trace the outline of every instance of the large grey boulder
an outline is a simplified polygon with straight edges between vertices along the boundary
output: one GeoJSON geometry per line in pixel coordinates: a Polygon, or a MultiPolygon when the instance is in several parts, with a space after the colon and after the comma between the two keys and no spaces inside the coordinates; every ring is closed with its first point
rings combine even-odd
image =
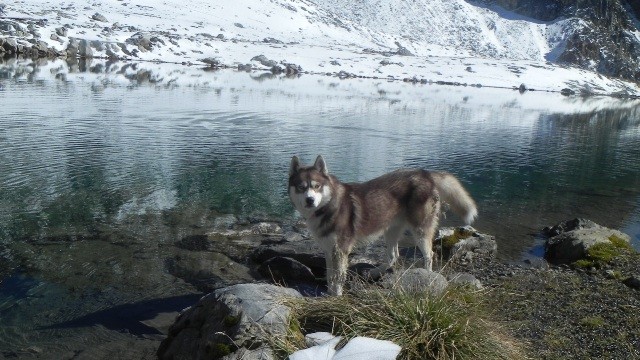
{"type": "Polygon", "coordinates": [[[198,303],[182,312],[169,330],[169,336],[162,343],[157,354],[160,359],[207,359],[224,358],[229,360],[242,358],[263,359],[274,359],[271,350],[266,346],[268,337],[283,335],[287,329],[290,309],[283,303],[283,299],[301,297],[300,293],[295,290],[268,284],[239,284],[217,290],[203,297],[198,303]]]}
{"type": "Polygon", "coordinates": [[[560,234],[565,232],[582,229],[589,229],[602,228],[602,226],[590,220],[582,218],[576,218],[564,221],[563,221],[553,226],[549,226],[542,229],[542,233],[547,237],[552,237],[560,234]]]}
{"type": "Polygon", "coordinates": [[[545,228],[545,233],[552,234],[557,233],[557,235],[548,238],[545,244],[545,258],[550,262],[556,264],[563,264],[572,263],[587,256],[587,251],[596,244],[607,243],[612,243],[611,239],[618,239],[630,244],[630,237],[620,231],[604,227],[590,221],[582,219],[576,219],[561,223],[547,230],[545,228]]]}

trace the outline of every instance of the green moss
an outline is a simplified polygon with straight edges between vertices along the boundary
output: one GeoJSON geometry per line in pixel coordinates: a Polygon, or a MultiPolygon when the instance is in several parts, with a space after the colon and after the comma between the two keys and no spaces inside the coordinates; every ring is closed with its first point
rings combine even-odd
{"type": "Polygon", "coordinates": [[[238,324],[240,320],[240,317],[238,316],[234,316],[228,315],[224,317],[223,322],[224,326],[228,327],[232,327],[238,324]]]}
{"type": "Polygon", "coordinates": [[[453,233],[453,234],[446,236],[443,237],[441,241],[442,241],[442,246],[445,248],[450,248],[461,240],[469,237],[473,235],[473,232],[463,228],[456,228],[453,233]]]}
{"type": "Polygon", "coordinates": [[[607,243],[603,242],[594,245],[587,249],[587,258],[601,263],[604,262],[609,262],[615,257],[621,254],[620,249],[611,243],[607,243]]]}
{"type": "Polygon", "coordinates": [[[598,243],[592,246],[587,250],[585,258],[572,263],[576,267],[583,268],[600,267],[607,263],[611,262],[614,258],[632,250],[631,244],[625,240],[615,235],[612,235],[608,238],[609,242],[598,243]]]}
{"type": "Polygon", "coordinates": [[[562,331],[555,329],[551,329],[543,335],[543,341],[549,349],[553,351],[560,351],[568,346],[572,341],[567,337],[566,337],[562,331]]]}
{"type": "Polygon", "coordinates": [[[598,316],[589,316],[582,318],[580,321],[580,325],[586,327],[593,329],[598,328],[604,325],[605,321],[602,317],[598,316]]]}
{"type": "Polygon", "coordinates": [[[620,271],[616,270],[614,270],[611,274],[612,277],[617,280],[621,280],[623,279],[623,275],[620,271]]]}
{"type": "Polygon", "coordinates": [[[624,239],[619,237],[615,235],[611,235],[608,239],[616,248],[623,249],[631,250],[633,249],[630,243],[624,239]]]}
{"type": "Polygon", "coordinates": [[[574,266],[580,268],[586,269],[597,266],[596,265],[596,263],[592,260],[584,259],[580,259],[573,263],[574,266]]]}
{"type": "Polygon", "coordinates": [[[302,334],[302,330],[300,324],[298,320],[294,318],[291,318],[289,322],[289,333],[297,335],[298,334],[302,334]]]}
{"type": "Polygon", "coordinates": [[[230,354],[232,351],[231,352],[231,348],[228,344],[220,343],[215,343],[211,348],[211,354],[213,358],[214,359],[218,359],[230,354]]]}

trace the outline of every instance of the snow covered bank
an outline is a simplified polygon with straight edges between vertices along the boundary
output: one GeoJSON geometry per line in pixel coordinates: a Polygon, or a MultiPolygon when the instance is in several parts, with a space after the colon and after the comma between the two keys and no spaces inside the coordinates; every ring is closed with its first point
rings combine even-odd
{"type": "Polygon", "coordinates": [[[5,6],[0,33],[4,48],[35,47],[53,50],[57,55],[165,62],[201,64],[205,61],[223,67],[270,70],[274,64],[294,64],[304,72],[345,77],[360,77],[443,83],[471,86],[516,88],[523,84],[530,90],[558,91],[567,88],[579,93],[598,94],[640,95],[640,87],[633,83],[605,77],[590,71],[554,65],[548,61],[564,43],[565,28],[575,26],[576,19],[544,23],[512,13],[498,7],[482,6],[462,0],[406,1],[376,1],[354,2],[343,0],[236,0],[232,2],[200,0],[189,1],[115,0],[87,3],[83,1],[23,0],[5,6]],[[260,55],[272,62],[251,60],[260,55]]]}

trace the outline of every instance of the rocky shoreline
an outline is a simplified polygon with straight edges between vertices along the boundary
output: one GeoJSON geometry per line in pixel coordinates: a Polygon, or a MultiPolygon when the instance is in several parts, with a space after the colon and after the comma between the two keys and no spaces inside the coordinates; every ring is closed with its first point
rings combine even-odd
{"type": "MultiPolygon", "coordinates": [[[[495,320],[503,324],[515,338],[522,343],[531,357],[544,359],[589,358],[631,358],[640,356],[640,337],[636,330],[640,324],[636,314],[640,307],[640,255],[629,246],[629,236],[583,219],[573,219],[543,230],[548,236],[546,258],[519,264],[507,264],[494,259],[497,250],[493,236],[478,233],[473,228],[455,228],[441,229],[436,244],[436,254],[442,267],[443,290],[448,282],[461,282],[482,289],[495,320]],[[605,244],[614,235],[625,240],[613,257],[600,261],[587,251],[596,244],[605,244]],[[558,247],[559,242],[571,242],[573,250],[584,245],[585,253],[575,258],[562,257],[554,252],[570,253],[569,247],[558,247]],[[587,258],[595,261],[586,265],[579,262],[587,258]]],[[[202,299],[215,300],[214,294],[239,284],[276,283],[294,291],[295,296],[320,296],[327,291],[323,276],[324,259],[302,223],[287,224],[259,219],[240,219],[230,215],[218,218],[212,231],[205,235],[185,238],[175,245],[186,252],[172,260],[171,272],[209,295],[202,299]]],[[[161,358],[171,358],[175,351],[207,354],[202,344],[184,332],[194,332],[184,312],[169,331],[169,338],[163,342],[159,354],[161,358]]],[[[358,250],[350,260],[353,274],[363,274],[381,260],[384,252],[383,245],[374,243],[358,250]]],[[[254,348],[232,347],[224,359],[238,359],[254,348]]],[[[410,251],[403,251],[404,268],[410,268],[420,255],[410,251]]],[[[224,336],[230,339],[247,339],[247,333],[234,332],[224,336]]],[[[208,305],[200,303],[185,313],[198,309],[200,318],[208,305]]],[[[252,354],[257,359],[270,359],[260,346],[260,355],[252,354]]],[[[209,330],[196,330],[198,339],[209,330]]],[[[428,284],[434,285],[433,275],[427,275],[428,284]]],[[[410,281],[417,281],[425,274],[417,274],[410,281]]],[[[215,332],[227,331],[223,323],[215,332]]],[[[248,336],[256,344],[256,335],[248,336]]],[[[247,342],[243,340],[232,344],[247,342]]]]}

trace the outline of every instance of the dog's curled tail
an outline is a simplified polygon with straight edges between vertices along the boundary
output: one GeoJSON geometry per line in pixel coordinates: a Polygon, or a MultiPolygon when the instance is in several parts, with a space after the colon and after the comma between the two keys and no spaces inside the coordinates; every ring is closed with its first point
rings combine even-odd
{"type": "Polygon", "coordinates": [[[445,172],[433,172],[431,173],[442,202],[447,203],[455,213],[463,219],[467,225],[472,223],[478,215],[478,211],[475,202],[457,178],[450,174],[445,172]]]}

